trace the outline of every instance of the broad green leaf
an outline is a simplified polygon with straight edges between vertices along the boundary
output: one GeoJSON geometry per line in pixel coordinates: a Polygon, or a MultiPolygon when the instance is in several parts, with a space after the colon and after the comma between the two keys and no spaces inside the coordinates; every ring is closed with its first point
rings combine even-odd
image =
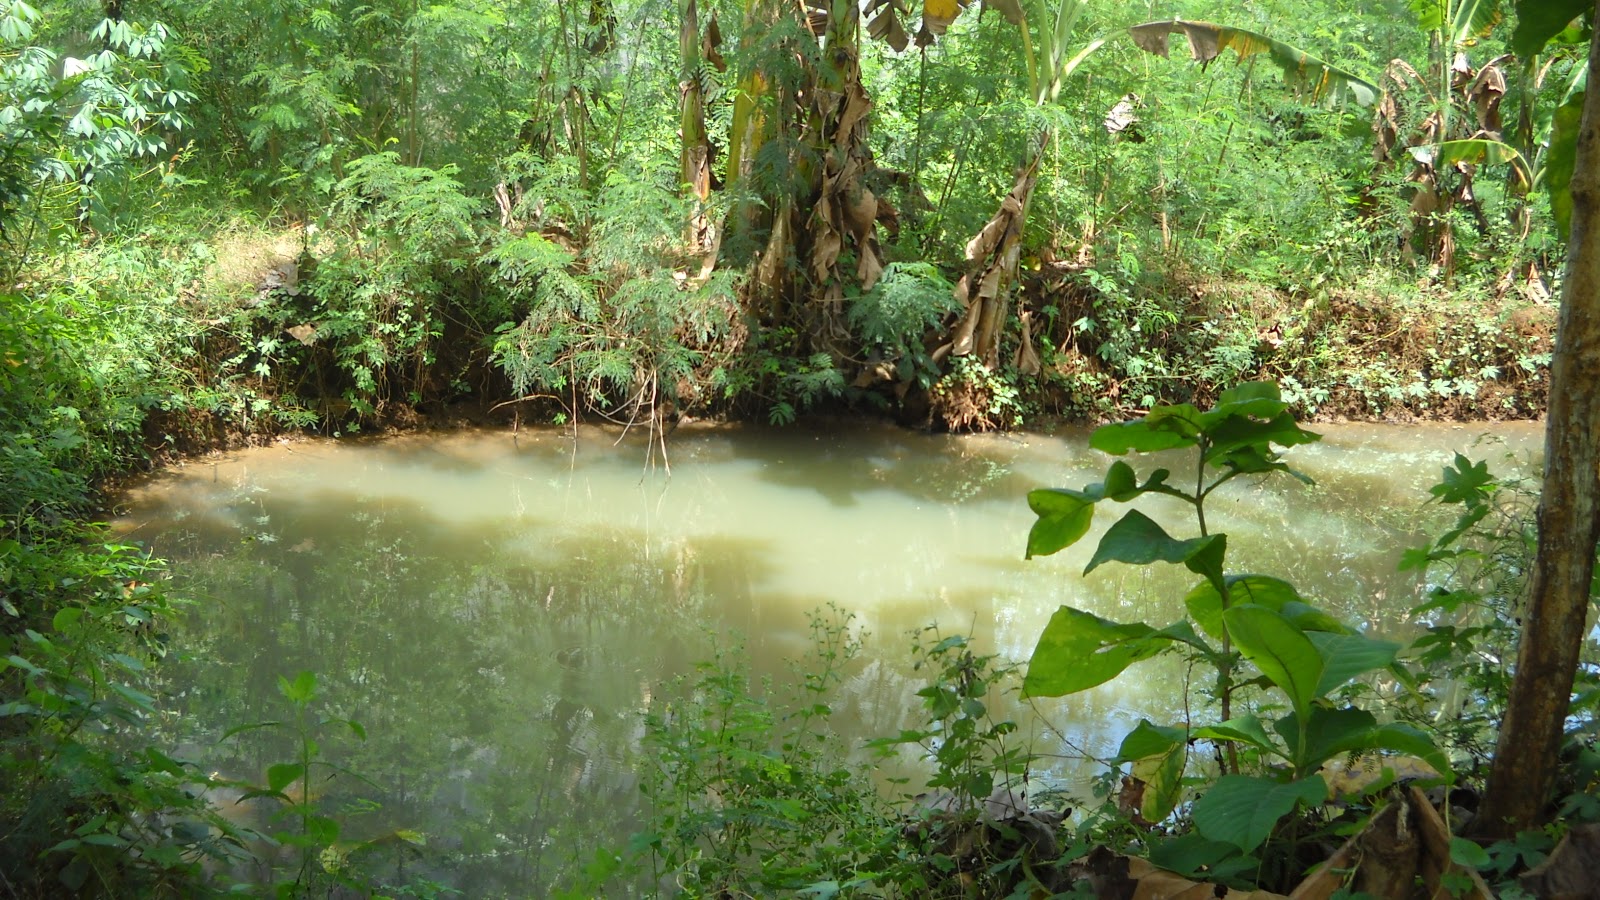
{"type": "Polygon", "coordinates": [[[1323,802],[1328,791],[1321,776],[1314,775],[1294,782],[1286,783],[1246,775],[1225,775],[1218,779],[1207,792],[1193,803],[1192,814],[1197,830],[1208,840],[1226,842],[1247,853],[1264,843],[1279,820],[1300,805],[1311,807],[1323,802]]]}
{"type": "Polygon", "coordinates": [[[126,685],[117,683],[108,684],[110,690],[120,696],[134,706],[146,712],[154,712],[155,700],[151,696],[126,685]]]}
{"type": "Polygon", "coordinates": [[[331,817],[318,815],[307,816],[303,823],[308,835],[317,843],[325,846],[332,845],[338,842],[340,835],[340,826],[337,820],[331,817]]]}
{"type": "Polygon", "coordinates": [[[1307,770],[1315,769],[1340,756],[1367,751],[1387,751],[1421,760],[1449,781],[1454,778],[1447,758],[1425,733],[1411,726],[1400,723],[1379,724],[1371,713],[1357,708],[1331,709],[1315,706],[1307,722],[1304,751],[1299,747],[1297,714],[1289,714],[1274,724],[1274,728],[1284,739],[1296,764],[1307,770]]]}
{"type": "Polygon", "coordinates": [[[1432,145],[1421,145],[1408,148],[1410,155],[1419,162],[1433,166],[1442,167],[1461,163],[1473,165],[1491,165],[1508,164],[1513,168],[1525,187],[1533,185],[1533,173],[1526,159],[1514,148],[1502,142],[1487,139],[1474,138],[1447,141],[1432,145]]]}
{"type": "Polygon", "coordinates": [[[1187,831],[1175,838],[1154,841],[1150,848],[1150,861],[1165,870],[1193,877],[1215,873],[1222,861],[1239,855],[1239,848],[1231,843],[1208,840],[1195,831],[1187,831]]]}
{"type": "Polygon", "coordinates": [[[1295,712],[1302,716],[1307,715],[1312,701],[1319,696],[1317,688],[1323,674],[1324,664],[1317,647],[1305,634],[1273,610],[1252,604],[1242,604],[1226,609],[1222,615],[1229,633],[1242,654],[1287,695],[1295,712]]]}
{"type": "Polygon", "coordinates": [[[1214,432],[1216,428],[1229,419],[1236,418],[1246,421],[1269,421],[1286,412],[1287,405],[1274,397],[1258,396],[1239,399],[1229,402],[1220,402],[1217,406],[1201,415],[1200,422],[1205,431],[1214,432]]]}
{"type": "Polygon", "coordinates": [[[221,743],[229,738],[238,734],[254,730],[265,728],[277,727],[283,724],[281,721],[262,721],[264,722],[249,723],[238,725],[227,730],[216,742],[221,743]]]}
{"type": "Polygon", "coordinates": [[[1548,42],[1567,28],[1573,20],[1594,8],[1590,0],[1517,0],[1516,5],[1518,24],[1511,37],[1510,49],[1520,57],[1526,59],[1542,52],[1548,42]]]}
{"type": "Polygon", "coordinates": [[[83,616],[85,611],[82,607],[70,606],[72,607],[64,607],[57,611],[52,621],[52,626],[55,631],[64,633],[74,628],[83,616]]]}
{"type": "Polygon", "coordinates": [[[1365,742],[1369,734],[1377,725],[1375,717],[1369,712],[1355,708],[1331,709],[1313,706],[1305,721],[1305,740],[1302,746],[1300,734],[1302,719],[1298,713],[1291,713],[1274,722],[1274,729],[1283,739],[1289,750],[1291,762],[1304,771],[1314,770],[1333,757],[1341,754],[1367,749],[1365,742]]]}
{"type": "MultiPolygon", "coordinates": [[[[1291,602],[1303,602],[1296,589],[1286,580],[1264,575],[1240,574],[1227,576],[1224,580],[1229,596],[1231,605],[1250,603],[1278,611],[1291,602]]],[[[1209,580],[1198,583],[1185,597],[1185,605],[1190,618],[1207,634],[1219,641],[1223,639],[1221,591],[1209,580]]]]}
{"type": "Polygon", "coordinates": [[[1438,31],[1452,46],[1465,44],[1488,36],[1504,17],[1501,7],[1501,0],[1453,0],[1453,5],[1447,0],[1411,0],[1412,11],[1416,14],[1419,29],[1425,32],[1438,31]],[[1451,14],[1448,23],[1446,17],[1447,11],[1451,14]]]}
{"type": "Polygon", "coordinates": [[[1303,602],[1290,600],[1277,610],[1292,624],[1306,632],[1326,632],[1342,634],[1354,634],[1352,629],[1330,615],[1303,602]]]}
{"type": "Polygon", "coordinates": [[[1173,641],[1184,643],[1209,656],[1215,656],[1217,651],[1194,631],[1192,624],[1186,620],[1180,620],[1156,632],[1154,636],[1167,638],[1173,641]]]}
{"type": "Polygon", "coordinates": [[[1173,539],[1155,522],[1138,510],[1132,510],[1106,531],[1089,563],[1084,570],[1085,576],[1106,562],[1121,562],[1136,565],[1143,565],[1159,561],[1174,563],[1186,563],[1197,554],[1204,552],[1211,554],[1216,553],[1220,535],[1182,540],[1173,539]]]}
{"type": "Polygon", "coordinates": [[[1080,540],[1090,527],[1094,511],[1094,502],[1083,497],[1082,493],[1059,489],[1038,489],[1028,492],[1028,503],[1038,517],[1029,531],[1026,553],[1027,559],[1056,553],[1080,540]]]}
{"type": "Polygon", "coordinates": [[[1221,586],[1224,578],[1224,564],[1226,553],[1226,534],[1217,533],[1196,540],[1200,542],[1184,560],[1185,567],[1195,574],[1202,575],[1212,586],[1221,586]]]}
{"type": "Polygon", "coordinates": [[[1449,848],[1450,859],[1455,864],[1472,869],[1481,869],[1492,865],[1492,860],[1486,849],[1476,842],[1462,837],[1451,837],[1449,848]]]}
{"type": "Polygon", "coordinates": [[[1475,40],[1488,37],[1496,26],[1503,20],[1504,15],[1500,8],[1500,0],[1456,0],[1453,19],[1448,37],[1456,45],[1463,45],[1475,40]]]}
{"type": "Polygon", "coordinates": [[[1217,408],[1231,410],[1261,401],[1267,401],[1281,405],[1281,389],[1275,381],[1263,380],[1262,381],[1244,382],[1225,390],[1219,395],[1217,408]]]}
{"type": "Polygon", "coordinates": [[[314,672],[308,671],[302,671],[296,675],[292,682],[283,676],[279,676],[279,685],[280,691],[291,703],[302,704],[308,703],[314,698],[316,690],[316,677],[314,672]]]}
{"type": "Polygon", "coordinates": [[[1414,727],[1401,723],[1386,723],[1376,727],[1368,738],[1366,749],[1391,751],[1401,755],[1415,757],[1427,763],[1448,782],[1454,783],[1455,774],[1447,756],[1434,742],[1428,734],[1414,727]]]}
{"type": "Polygon", "coordinates": [[[1417,27],[1423,31],[1432,31],[1442,29],[1444,22],[1444,13],[1443,0],[1410,0],[1409,4],[1413,13],[1417,18],[1417,27]]]}
{"type": "Polygon", "coordinates": [[[1570,184],[1575,167],[1577,137],[1580,129],[1586,91],[1578,91],[1571,94],[1553,113],[1544,177],[1545,187],[1550,197],[1551,208],[1561,237],[1565,238],[1570,234],[1571,226],[1572,203],[1570,184]]]}
{"type": "Polygon", "coordinates": [[[1139,813],[1149,822],[1160,822],[1175,808],[1182,795],[1182,776],[1187,762],[1188,736],[1184,729],[1156,726],[1142,719],[1138,727],[1124,738],[1117,756],[1117,762],[1131,762],[1132,776],[1146,784],[1139,813]]]}
{"type": "Polygon", "coordinates": [[[1264,752],[1279,757],[1283,757],[1283,751],[1269,736],[1259,718],[1253,715],[1234,718],[1218,724],[1204,727],[1196,730],[1193,736],[1198,739],[1249,744],[1264,752]]]}
{"type": "Polygon", "coordinates": [[[1030,659],[1023,685],[1023,697],[1054,697],[1082,691],[1111,680],[1133,663],[1158,654],[1167,641],[1155,636],[1154,629],[1142,623],[1118,624],[1070,607],[1061,606],[1044,629],[1030,659]]]}
{"type": "Polygon", "coordinates": [[[1173,747],[1186,744],[1188,733],[1182,728],[1156,725],[1142,718],[1139,725],[1123,739],[1113,763],[1131,762],[1168,753],[1173,747]]]}
{"type": "Polygon", "coordinates": [[[1140,492],[1136,474],[1130,465],[1119,460],[1111,464],[1100,487],[1104,497],[1120,502],[1126,502],[1138,496],[1140,492]]]}
{"type": "Polygon", "coordinates": [[[270,766],[267,772],[268,778],[268,787],[270,791],[280,793],[293,782],[305,773],[304,765],[297,763],[285,763],[270,766]]]}
{"type": "Polygon", "coordinates": [[[1401,647],[1398,643],[1371,638],[1360,634],[1344,634],[1312,631],[1303,633],[1305,637],[1315,644],[1322,659],[1322,671],[1316,685],[1316,696],[1326,696],[1337,688],[1360,675],[1388,666],[1393,663],[1401,647]]]}
{"type": "Polygon", "coordinates": [[[1154,428],[1146,418],[1108,424],[1097,428],[1090,436],[1091,447],[1107,454],[1121,456],[1131,451],[1150,452],[1195,445],[1199,432],[1197,428],[1188,434],[1180,433],[1170,428],[1154,428]]]}
{"type": "Polygon", "coordinates": [[[1205,455],[1205,462],[1216,465],[1226,465],[1236,456],[1233,466],[1247,472],[1259,471],[1263,465],[1276,462],[1271,450],[1271,445],[1290,447],[1320,440],[1320,435],[1301,428],[1291,413],[1284,411],[1265,421],[1240,415],[1232,415],[1222,420],[1210,432],[1212,445],[1205,455]],[[1262,459],[1262,464],[1251,466],[1254,459],[1262,459]],[[1242,454],[1241,451],[1253,449],[1255,454],[1242,454]]]}
{"type": "Polygon", "coordinates": [[[1144,23],[1130,28],[1130,34],[1141,49],[1164,57],[1168,55],[1168,39],[1171,34],[1181,33],[1187,38],[1193,59],[1206,65],[1227,49],[1232,49],[1242,61],[1263,53],[1281,69],[1287,83],[1310,90],[1313,99],[1325,99],[1332,102],[1347,94],[1362,106],[1372,106],[1377,100],[1379,91],[1376,85],[1348,71],[1333,65],[1300,48],[1251,31],[1203,22],[1175,20],[1144,23]]]}
{"type": "Polygon", "coordinates": [[[1165,469],[1157,469],[1144,484],[1140,485],[1131,466],[1120,460],[1109,466],[1103,482],[1087,485],[1081,490],[1058,488],[1033,490],[1028,495],[1029,505],[1038,517],[1030,531],[1026,557],[1030,559],[1037,555],[1050,555],[1075,543],[1085,534],[1093,518],[1093,505],[1104,499],[1127,502],[1148,491],[1173,492],[1164,483],[1171,473],[1165,469]]]}

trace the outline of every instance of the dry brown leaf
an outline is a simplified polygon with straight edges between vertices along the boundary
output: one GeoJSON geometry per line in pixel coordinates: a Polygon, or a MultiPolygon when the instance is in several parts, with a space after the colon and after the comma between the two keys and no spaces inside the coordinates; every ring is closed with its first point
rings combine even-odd
{"type": "MultiPolygon", "coordinates": [[[[1223,48],[1230,46],[1237,50],[1241,58],[1268,49],[1264,46],[1259,47],[1245,35],[1225,29],[1190,27],[1190,23],[1181,23],[1183,31],[1190,47],[1192,59],[1203,64],[1207,64],[1218,56],[1223,48]]],[[[1204,27],[1205,23],[1193,23],[1204,27]]]]}
{"type": "Polygon", "coordinates": [[[1479,130],[1498,136],[1502,130],[1502,121],[1498,111],[1506,91],[1507,85],[1503,71],[1497,63],[1492,62],[1483,68],[1468,89],[1467,94],[1475,107],[1479,130]]]}
{"type": "Polygon", "coordinates": [[[937,35],[942,35],[948,27],[959,15],[964,5],[958,0],[924,0],[923,11],[924,27],[928,28],[937,35]]]}
{"type": "Polygon", "coordinates": [[[983,302],[972,302],[958,324],[950,346],[950,351],[953,355],[962,356],[970,354],[974,346],[974,337],[980,317],[985,306],[983,302]]]}
{"type": "Polygon", "coordinates": [[[867,4],[864,15],[868,17],[867,29],[870,37],[886,42],[897,52],[902,52],[909,46],[910,38],[900,17],[906,11],[900,0],[874,0],[867,4]]]}
{"type": "Polygon", "coordinates": [[[766,247],[756,267],[755,280],[769,294],[777,292],[783,282],[783,276],[792,243],[789,222],[792,211],[789,202],[783,202],[773,220],[773,228],[766,247]]]}
{"type": "Polygon", "coordinates": [[[881,277],[884,267],[875,245],[871,246],[864,246],[860,249],[856,274],[863,290],[870,291],[881,277]]]}
{"type": "Polygon", "coordinates": [[[1163,57],[1167,57],[1169,53],[1169,37],[1171,30],[1169,23],[1161,22],[1156,22],[1135,26],[1129,29],[1131,38],[1140,49],[1146,52],[1163,57]]]}
{"type": "Polygon", "coordinates": [[[726,72],[727,64],[725,59],[720,52],[722,38],[715,11],[713,10],[702,43],[702,55],[718,72],[726,72]]]}
{"type": "Polygon", "coordinates": [[[989,267],[985,270],[979,283],[978,298],[987,301],[997,297],[1001,286],[1001,280],[1005,274],[1002,265],[996,264],[989,267]]]}
{"type": "Polygon", "coordinates": [[[853,197],[848,195],[844,198],[844,224],[857,242],[863,244],[872,239],[877,217],[878,202],[875,195],[868,189],[861,187],[855,193],[853,197]]]}
{"type": "Polygon", "coordinates": [[[857,126],[871,113],[872,103],[859,83],[852,83],[847,89],[845,106],[840,115],[835,134],[835,144],[842,147],[849,146],[858,140],[856,133],[857,126]]]}
{"type": "Polygon", "coordinates": [[[1014,361],[1014,366],[1020,374],[1027,376],[1037,375],[1042,369],[1042,364],[1035,348],[1032,333],[1032,312],[1028,310],[1022,310],[1019,315],[1021,326],[1020,342],[1014,361]]]}
{"type": "Polygon", "coordinates": [[[1103,125],[1108,133],[1113,134],[1124,132],[1137,123],[1139,119],[1135,111],[1141,101],[1138,95],[1130,92],[1122,96],[1108,113],[1104,120],[1103,125]]]}
{"type": "Polygon", "coordinates": [[[996,215],[967,244],[965,250],[965,259],[970,262],[980,260],[990,255],[998,244],[1006,229],[1008,223],[1004,215],[996,215]]]}
{"type": "Polygon", "coordinates": [[[1566,899],[1592,897],[1596,885],[1600,883],[1600,824],[1591,823],[1574,827],[1566,834],[1548,859],[1518,879],[1521,886],[1536,896],[1566,899]]]}
{"type": "Polygon", "coordinates": [[[1021,26],[1025,24],[1025,19],[1019,0],[983,0],[982,11],[992,8],[999,12],[1011,24],[1021,26]]]}
{"type": "Polygon", "coordinates": [[[830,225],[818,228],[814,227],[814,239],[812,255],[812,274],[818,282],[827,280],[836,264],[843,245],[842,237],[830,225]]]}

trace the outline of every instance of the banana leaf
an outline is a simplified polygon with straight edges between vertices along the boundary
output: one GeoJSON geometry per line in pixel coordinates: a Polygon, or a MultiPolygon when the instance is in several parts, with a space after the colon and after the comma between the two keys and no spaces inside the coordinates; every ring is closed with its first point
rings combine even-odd
{"type": "Polygon", "coordinates": [[[1283,71],[1286,81],[1311,92],[1313,98],[1334,102],[1347,95],[1361,106],[1371,106],[1378,100],[1379,90],[1375,84],[1323,60],[1302,49],[1252,31],[1210,23],[1174,19],[1144,23],[1130,28],[1129,32],[1136,45],[1147,52],[1166,57],[1168,53],[1170,34],[1182,33],[1188,41],[1193,59],[1206,66],[1225,50],[1233,50],[1242,61],[1263,53],[1283,71]]]}

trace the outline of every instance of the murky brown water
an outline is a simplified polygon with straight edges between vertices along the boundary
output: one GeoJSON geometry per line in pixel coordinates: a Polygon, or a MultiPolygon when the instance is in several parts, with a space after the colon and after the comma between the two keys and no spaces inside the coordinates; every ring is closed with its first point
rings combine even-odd
{"type": "MultiPolygon", "coordinates": [[[[410,827],[430,834],[434,872],[471,896],[536,893],[575,850],[625,842],[638,796],[631,759],[649,700],[710,651],[711,635],[741,634],[756,672],[787,678],[782,659],[807,650],[807,613],[831,602],[851,611],[867,634],[868,660],[851,671],[835,720],[861,739],[895,733],[916,711],[923,674],[911,671],[908,632],[931,623],[976,636],[980,647],[1025,660],[1049,615],[1063,602],[1115,619],[1163,625],[1177,618],[1193,576],[1176,566],[1145,570],[1112,565],[1080,577],[1108,514],[1081,545],[1056,557],[1024,562],[1028,489],[1096,482],[1109,459],[1086,448],[1086,435],[933,437],[884,428],[852,428],[840,434],[738,429],[679,432],[670,443],[672,474],[645,470],[642,444],[598,431],[472,432],[377,441],[308,441],[188,463],[128,493],[122,530],[178,564],[182,590],[197,601],[179,644],[189,657],[167,669],[182,715],[167,724],[174,744],[234,777],[254,777],[294,752],[285,729],[264,729],[215,743],[229,726],[284,718],[277,676],[315,669],[324,688],[324,713],[361,722],[367,741],[331,728],[321,740],[329,755],[371,782],[342,781],[340,801],[377,800],[381,811],[349,815],[352,830],[410,827]]],[[[1422,501],[1455,449],[1490,461],[1495,472],[1527,466],[1543,435],[1538,426],[1325,426],[1323,443],[1293,450],[1289,460],[1318,481],[1312,489],[1286,478],[1219,491],[1208,508],[1211,530],[1229,533],[1230,569],[1283,575],[1331,611],[1384,633],[1404,631],[1418,582],[1395,571],[1401,550],[1417,543],[1435,512],[1422,501]]],[[[1143,715],[1164,722],[1180,716],[1184,671],[1154,660],[1097,691],[1037,706],[1051,727],[1034,733],[1037,750],[1105,756],[1143,715]]],[[[1193,531],[1174,506],[1140,502],[1181,537],[1193,531]]],[[[1075,776],[1070,760],[1055,775],[1075,776]]]]}

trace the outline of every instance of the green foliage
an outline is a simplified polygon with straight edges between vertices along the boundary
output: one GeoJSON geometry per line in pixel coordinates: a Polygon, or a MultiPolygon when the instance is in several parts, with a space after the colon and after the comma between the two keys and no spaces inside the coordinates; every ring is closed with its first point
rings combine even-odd
{"type": "Polygon", "coordinates": [[[632,837],[625,852],[597,849],[581,882],[557,895],[576,898],[614,892],[629,880],[647,876],[641,887],[646,895],[714,896],[725,893],[922,897],[968,896],[970,888],[990,897],[1044,885],[1028,866],[1054,866],[1053,856],[1036,856],[992,808],[996,797],[1018,797],[1033,759],[1015,735],[1016,723],[995,716],[993,706],[1014,684],[1014,669],[992,656],[975,654],[962,636],[941,637],[933,627],[913,636],[914,668],[927,671],[918,726],[866,744],[882,760],[911,751],[928,774],[909,814],[890,806],[831,728],[837,692],[862,647],[851,631],[851,618],[834,610],[811,618],[813,653],[794,665],[788,692],[756,685],[721,652],[650,712],[645,742],[647,767],[641,787],[652,806],[646,828],[632,837]]]}
{"type": "MultiPolygon", "coordinates": [[[[631,839],[627,868],[644,870],[653,885],[666,882],[695,897],[744,892],[760,896],[795,891],[814,896],[853,891],[885,879],[897,864],[894,814],[845,757],[830,725],[835,693],[860,650],[860,638],[851,634],[850,616],[812,616],[813,656],[799,664],[788,692],[759,691],[742,671],[720,654],[672,692],[676,697],[651,710],[645,742],[647,766],[642,788],[652,807],[647,828],[631,839]]],[[[610,877],[618,866],[597,854],[595,875],[610,877]]]]}
{"type": "MultiPolygon", "coordinates": [[[[1538,542],[1534,519],[1538,498],[1527,483],[1494,477],[1485,461],[1473,461],[1458,453],[1430,492],[1436,501],[1460,509],[1454,525],[1424,546],[1408,549],[1402,557],[1401,568],[1424,571],[1429,587],[1425,600],[1410,611],[1426,630],[1413,644],[1423,686],[1438,708],[1406,709],[1406,715],[1418,724],[1438,731],[1461,753],[1479,761],[1490,756],[1505,710],[1519,633],[1517,618],[1538,542]]],[[[1569,730],[1575,754],[1580,754],[1596,719],[1600,685],[1592,661],[1600,652],[1591,639],[1584,651],[1585,664],[1578,672],[1569,730]]]]}
{"type": "Polygon", "coordinates": [[[896,262],[886,266],[882,277],[872,290],[855,299],[848,309],[847,320],[860,339],[870,359],[880,359],[893,365],[896,379],[901,382],[911,382],[924,389],[930,387],[938,374],[938,369],[925,348],[924,335],[957,309],[952,286],[932,264],[896,262]]]}
{"type": "Polygon", "coordinates": [[[1170,469],[1156,469],[1142,483],[1129,463],[1114,461],[1102,481],[1079,490],[1041,488],[1028,498],[1037,518],[1028,539],[1028,556],[1054,554],[1086,536],[1095,508],[1104,501],[1127,503],[1149,493],[1169,497],[1192,507],[1200,536],[1180,541],[1135,508],[1104,532],[1084,574],[1109,561],[1145,566],[1156,562],[1179,563],[1204,578],[1185,597],[1191,618],[1158,630],[1142,623],[1118,624],[1070,607],[1061,607],[1040,635],[1023,686],[1029,697],[1062,696],[1104,683],[1137,662],[1173,648],[1213,667],[1221,721],[1164,728],[1145,722],[1125,739],[1117,757],[1145,787],[1140,813],[1155,822],[1168,817],[1180,804],[1190,741],[1208,740],[1226,754],[1221,779],[1209,785],[1189,811],[1201,839],[1231,848],[1217,857],[1256,854],[1291,813],[1316,810],[1328,792],[1318,769],[1345,754],[1382,750],[1418,756],[1448,776],[1450,763],[1425,732],[1403,723],[1381,723],[1372,713],[1341,700],[1345,686],[1367,673],[1394,667],[1401,645],[1361,635],[1308,605],[1287,581],[1260,575],[1229,575],[1225,568],[1226,537],[1206,530],[1205,502],[1216,489],[1238,476],[1286,473],[1309,482],[1279,458],[1277,450],[1319,439],[1296,424],[1275,383],[1248,383],[1222,393],[1216,406],[1206,411],[1187,404],[1157,407],[1139,419],[1103,426],[1091,434],[1090,446],[1114,455],[1193,449],[1194,488],[1174,486],[1170,469]],[[1258,712],[1235,714],[1254,686],[1274,688],[1290,711],[1269,721],[1261,715],[1272,701],[1257,698],[1258,712]],[[1249,663],[1261,676],[1238,674],[1240,663],[1249,663]]]}
{"type": "MultiPolygon", "coordinates": [[[[89,39],[100,46],[82,57],[61,52],[38,41],[62,22],[64,10],[52,10],[53,22],[23,0],[8,0],[0,5],[0,224],[0,245],[25,258],[40,229],[48,229],[63,203],[71,206],[77,217],[104,226],[120,183],[136,175],[131,165],[168,150],[168,136],[188,125],[185,109],[195,97],[187,89],[192,69],[204,66],[178,46],[169,28],[160,22],[140,23],[120,18],[104,18],[89,29],[89,39]]],[[[9,280],[17,273],[0,267],[0,279],[9,280]]]]}
{"type": "MultiPolygon", "coordinates": [[[[366,741],[365,727],[352,719],[314,712],[312,707],[324,705],[315,672],[302,671],[292,679],[279,675],[276,685],[291,714],[288,722],[272,721],[235,726],[222,737],[223,741],[245,733],[279,729],[287,731],[294,741],[294,758],[267,766],[265,783],[219,782],[222,786],[240,791],[232,801],[236,806],[264,798],[274,807],[267,817],[271,840],[280,850],[265,861],[270,876],[257,886],[281,898],[307,897],[336,890],[370,891],[377,886],[360,860],[393,849],[402,855],[427,843],[423,834],[405,829],[357,840],[346,834],[340,817],[327,798],[332,781],[341,776],[357,780],[361,777],[330,761],[323,743],[333,736],[328,729],[366,741]]],[[[367,803],[354,808],[370,813],[374,807],[367,803]]]]}
{"type": "Polygon", "coordinates": [[[241,834],[198,799],[211,782],[198,768],[140,740],[158,713],[150,667],[168,652],[165,620],[173,613],[163,589],[164,567],[131,546],[106,542],[96,529],[61,528],[47,535],[0,539],[0,604],[6,624],[7,654],[0,672],[9,699],[0,709],[7,724],[0,745],[0,778],[5,782],[0,867],[10,885],[44,893],[140,894],[185,893],[199,890],[202,861],[226,861],[240,850],[241,834]]]}
{"type": "Polygon", "coordinates": [[[669,272],[640,265],[635,275],[615,258],[621,279],[614,289],[602,295],[597,275],[574,273],[576,258],[544,237],[529,234],[509,239],[490,249],[483,257],[505,298],[505,307],[521,318],[498,325],[492,355],[521,398],[540,393],[564,404],[571,397],[574,415],[585,407],[629,417],[679,399],[680,385],[694,386],[696,372],[724,335],[734,314],[734,281],[728,276],[715,277],[697,286],[673,278],[669,272]]]}
{"type": "Polygon", "coordinates": [[[932,403],[937,414],[952,431],[987,431],[1019,427],[1024,419],[1024,405],[1013,374],[994,371],[972,356],[957,357],[947,372],[932,389],[932,403]]]}
{"type": "Polygon", "coordinates": [[[994,718],[989,706],[1014,675],[1014,668],[991,656],[973,654],[967,638],[957,635],[942,638],[932,626],[925,633],[934,643],[924,643],[924,635],[918,635],[913,647],[914,669],[934,672],[932,682],[918,691],[924,711],[925,727],[905,731],[894,737],[875,740],[867,745],[888,752],[903,746],[917,746],[934,767],[925,785],[930,789],[950,794],[954,811],[974,815],[997,789],[1008,789],[1020,784],[1033,758],[1010,736],[1017,730],[1015,722],[994,718]]]}
{"type": "Polygon", "coordinates": [[[1589,5],[1581,0],[1549,0],[1545,3],[1538,0],[1516,0],[1517,26],[1512,36],[1511,47],[1519,56],[1530,57],[1538,53],[1567,28],[1574,20],[1590,11],[1589,5]]]}
{"type": "Polygon", "coordinates": [[[444,327],[440,308],[448,279],[462,272],[465,262],[459,248],[473,239],[475,202],[463,195],[452,166],[437,170],[402,165],[394,152],[385,152],[356,159],[347,166],[348,175],[336,185],[330,226],[342,237],[331,254],[318,260],[309,293],[314,301],[304,313],[314,325],[313,341],[330,346],[349,401],[370,407],[387,399],[390,380],[409,367],[420,370],[431,362],[444,327]]]}

